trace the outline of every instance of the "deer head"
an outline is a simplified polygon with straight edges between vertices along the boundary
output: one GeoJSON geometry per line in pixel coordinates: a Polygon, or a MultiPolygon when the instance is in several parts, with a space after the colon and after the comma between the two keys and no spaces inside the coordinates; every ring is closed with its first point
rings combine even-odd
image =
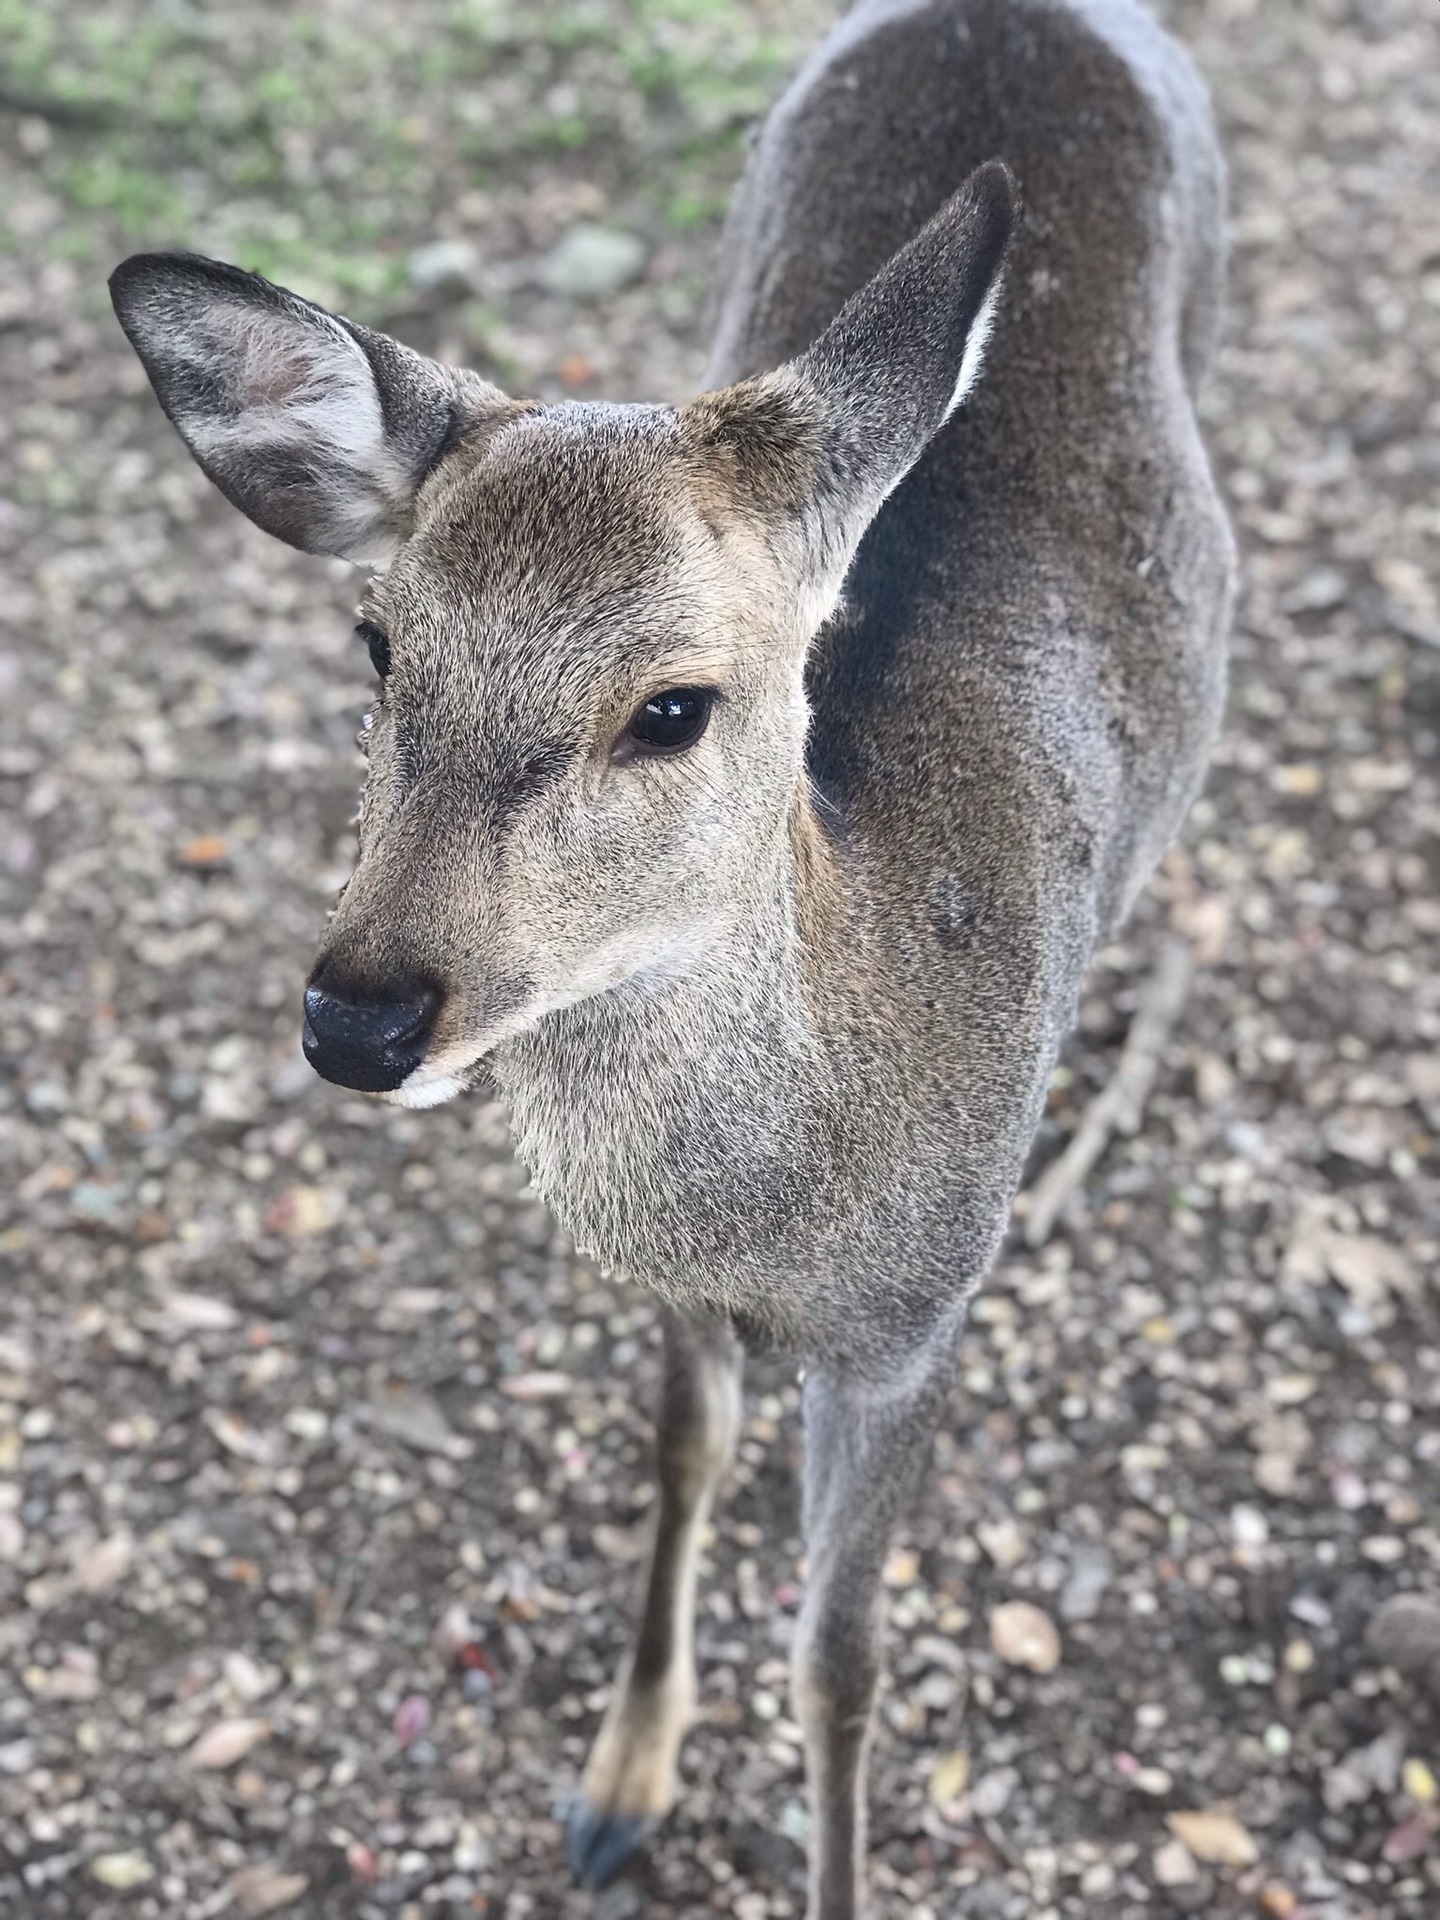
{"type": "Polygon", "coordinates": [[[776,889],[805,782],[804,662],[866,527],[977,377],[1016,207],[1011,176],[997,163],[982,167],[795,361],[680,407],[524,403],[242,271],[189,255],[136,255],[111,278],[115,307],[168,415],[206,474],[257,524],[296,546],[373,566],[361,618],[381,684],[366,731],[370,759],[357,866],[332,919],[306,995],[305,1051],[325,1077],[419,1107],[449,1097],[488,1050],[564,1005],[601,992],[637,992],[689,968],[776,889]]]}

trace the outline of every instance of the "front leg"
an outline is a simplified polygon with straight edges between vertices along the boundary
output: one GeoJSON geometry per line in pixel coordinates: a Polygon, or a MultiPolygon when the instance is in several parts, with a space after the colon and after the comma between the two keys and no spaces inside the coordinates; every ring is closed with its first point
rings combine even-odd
{"type": "Polygon", "coordinates": [[[728,1323],[665,1311],[665,1376],[657,1436],[659,1517],[641,1624],[633,1652],[617,1679],[615,1692],[588,1762],[566,1832],[566,1858],[582,1885],[602,1887],[624,1866],[671,1807],[675,1796],[678,1749],[695,1707],[693,1635],[696,1566],[715,1488],[732,1455],[739,1428],[742,1350],[728,1323]]]}
{"type": "Polygon", "coordinates": [[[880,1378],[827,1363],[807,1367],[803,1391],[806,1448],[805,1531],[810,1580],[794,1646],[793,1687],[797,1715],[805,1735],[810,1821],[809,1920],[855,1920],[862,1908],[865,1841],[865,1768],[875,1693],[880,1671],[883,1613],[882,1574],[894,1526],[914,1492],[954,1375],[959,1328],[958,1319],[880,1378]]]}

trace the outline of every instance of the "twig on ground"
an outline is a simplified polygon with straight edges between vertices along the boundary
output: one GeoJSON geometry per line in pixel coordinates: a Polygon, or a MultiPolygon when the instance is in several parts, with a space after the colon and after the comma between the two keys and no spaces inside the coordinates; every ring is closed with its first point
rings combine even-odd
{"type": "Polygon", "coordinates": [[[0,81],[0,113],[16,113],[44,119],[58,126],[92,130],[112,127],[120,123],[121,117],[116,108],[104,102],[70,101],[15,89],[0,81]]]}
{"type": "Polygon", "coordinates": [[[1129,1029],[1113,1079],[1087,1104],[1071,1142],[1029,1191],[1024,1233],[1028,1247],[1042,1246],[1067,1200],[1086,1180],[1115,1131],[1129,1136],[1138,1132],[1161,1053],[1183,1005],[1193,972],[1191,950],[1185,941],[1176,939],[1166,945],[1129,1029]]]}

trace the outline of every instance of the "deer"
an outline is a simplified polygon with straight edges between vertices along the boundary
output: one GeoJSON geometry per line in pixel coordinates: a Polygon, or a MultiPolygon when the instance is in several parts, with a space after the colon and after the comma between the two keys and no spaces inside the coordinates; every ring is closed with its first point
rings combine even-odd
{"type": "Polygon", "coordinates": [[[710,356],[699,395],[681,405],[522,400],[237,268],[181,252],[133,255],[111,277],[114,308],[172,424],[220,493],[280,540],[370,569],[359,620],[377,675],[356,859],[304,991],[303,1051],[326,1080],[421,1110],[488,1078],[507,1105],[519,1158],[579,1249],[657,1295],[664,1324],[656,1528],[641,1617],[568,1817],[565,1852],[582,1885],[602,1886],[642,1850],[678,1795],[678,1752],[697,1703],[692,1617],[705,1527],[738,1435],[743,1350],[761,1341],[801,1364],[806,1588],[793,1639],[793,1700],[807,1764],[809,1920],[854,1920],[864,1905],[867,1755],[882,1657],[882,1569],[946,1408],[970,1301],[1002,1250],[1054,1067],[1093,951],[1122,921],[1197,794],[1223,703],[1235,549],[1195,414],[1222,322],[1225,178],[1206,92],[1187,54],[1132,0],[860,0],[798,74],[756,140],[722,237],[710,356]]]}

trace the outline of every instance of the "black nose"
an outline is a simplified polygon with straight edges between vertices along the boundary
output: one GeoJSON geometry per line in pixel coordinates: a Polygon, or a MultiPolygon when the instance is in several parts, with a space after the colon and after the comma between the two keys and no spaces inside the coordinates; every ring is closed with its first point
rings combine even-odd
{"type": "Polygon", "coordinates": [[[302,1044],[307,1061],[326,1079],[354,1090],[381,1092],[397,1089],[423,1060],[443,996],[433,986],[411,979],[384,983],[373,989],[347,981],[330,960],[324,962],[306,991],[302,1044]]]}

